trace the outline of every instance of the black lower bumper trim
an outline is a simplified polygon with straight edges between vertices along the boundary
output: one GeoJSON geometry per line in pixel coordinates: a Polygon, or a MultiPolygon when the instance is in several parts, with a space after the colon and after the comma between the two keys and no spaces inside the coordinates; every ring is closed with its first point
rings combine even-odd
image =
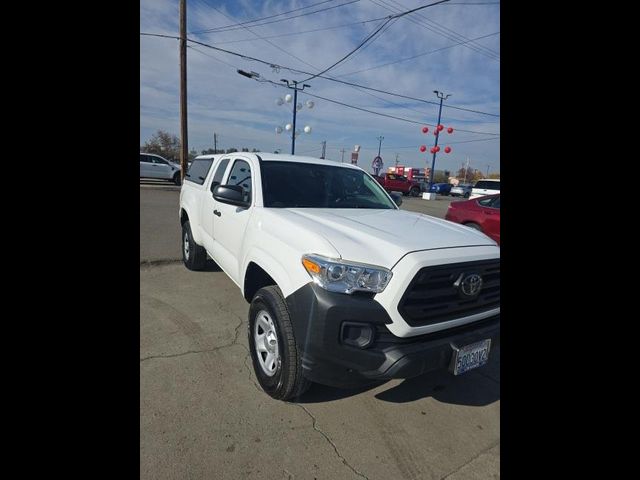
{"type": "Polygon", "coordinates": [[[299,348],[302,352],[302,366],[306,377],[314,382],[339,387],[353,387],[394,378],[410,378],[427,372],[448,368],[456,348],[488,338],[492,340],[492,350],[499,342],[500,320],[499,315],[462,326],[430,334],[405,338],[395,337],[386,326],[392,321],[384,308],[369,296],[349,295],[329,292],[311,283],[294,292],[286,299],[293,324],[299,348]],[[341,338],[343,322],[369,323],[375,333],[374,339],[365,349],[344,343],[341,338]]]}

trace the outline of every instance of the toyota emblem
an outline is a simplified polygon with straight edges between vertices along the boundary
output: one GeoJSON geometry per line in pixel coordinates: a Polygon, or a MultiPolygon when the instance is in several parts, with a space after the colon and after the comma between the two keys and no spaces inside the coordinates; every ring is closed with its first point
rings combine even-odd
{"type": "Polygon", "coordinates": [[[482,288],[483,282],[482,277],[478,274],[474,273],[466,275],[462,272],[454,284],[455,287],[458,288],[460,294],[463,298],[467,298],[476,297],[480,292],[482,288]]]}

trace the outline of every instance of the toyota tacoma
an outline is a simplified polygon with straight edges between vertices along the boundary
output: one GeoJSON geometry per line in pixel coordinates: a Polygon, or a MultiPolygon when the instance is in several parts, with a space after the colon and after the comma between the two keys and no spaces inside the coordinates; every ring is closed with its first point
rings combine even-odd
{"type": "Polygon", "coordinates": [[[236,153],[196,157],[186,174],[180,196],[179,216],[182,229],[182,253],[185,266],[191,270],[203,270],[209,256],[238,286],[249,305],[248,339],[255,375],[264,391],[275,399],[289,400],[303,393],[312,382],[339,387],[355,387],[396,378],[408,378],[437,370],[448,370],[455,376],[485,364],[500,338],[500,248],[489,237],[473,229],[422,214],[400,210],[391,197],[373,177],[356,166],[308,157],[263,153],[236,153]]]}

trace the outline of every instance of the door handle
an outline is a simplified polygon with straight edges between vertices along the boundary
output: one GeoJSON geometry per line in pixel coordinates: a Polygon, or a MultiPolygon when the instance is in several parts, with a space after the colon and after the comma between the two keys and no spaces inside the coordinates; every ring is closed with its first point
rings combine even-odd
{"type": "Polygon", "coordinates": [[[221,216],[221,212],[217,210],[215,210],[213,211],[214,215],[215,215],[219,217],[221,216]]]}

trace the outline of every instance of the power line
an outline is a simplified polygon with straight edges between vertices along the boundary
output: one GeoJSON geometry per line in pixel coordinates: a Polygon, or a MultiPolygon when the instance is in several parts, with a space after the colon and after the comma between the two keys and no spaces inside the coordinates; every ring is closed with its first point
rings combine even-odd
{"type": "MultiPolygon", "coordinates": [[[[219,27],[215,27],[209,30],[217,30],[226,28],[240,25],[244,25],[284,15],[316,6],[327,3],[329,3],[336,0],[325,0],[320,2],[319,2],[302,7],[284,12],[268,16],[250,20],[244,22],[232,24],[224,26],[219,27]]],[[[189,33],[200,33],[197,31],[193,31],[189,33]]],[[[205,6],[210,7],[206,3],[202,2],[205,6]]]]}
{"type": "MultiPolygon", "coordinates": [[[[349,104],[310,93],[305,91],[305,94],[323,100],[350,108],[362,111],[376,115],[382,116],[414,124],[421,125],[435,126],[435,125],[421,121],[417,121],[384,113],[378,112],[349,104]]],[[[456,129],[457,131],[477,134],[490,135],[498,137],[500,134],[459,129],[456,129]]],[[[275,82],[270,82],[275,85],[282,86],[275,82]]]]}
{"type": "Polygon", "coordinates": [[[381,30],[379,34],[363,47],[348,59],[344,62],[343,62],[341,66],[342,66],[349,61],[352,61],[356,56],[360,54],[368,48],[377,40],[383,36],[386,31],[390,29],[397,20],[398,19],[395,19],[389,23],[381,30]]]}
{"type": "MultiPolygon", "coordinates": [[[[462,40],[470,40],[460,33],[448,27],[428,18],[420,13],[418,13],[414,16],[421,18],[424,22],[444,31],[448,32],[456,37],[458,37],[462,40]]],[[[499,53],[477,42],[471,42],[475,47],[483,50],[489,53],[494,55],[499,62],[499,53]]],[[[395,0],[388,0],[399,7],[399,9],[406,8],[399,1],[395,0]]],[[[379,0],[384,2],[386,0],[379,0]]]]}
{"type": "MultiPolygon", "coordinates": [[[[318,68],[297,56],[280,47],[274,43],[267,39],[259,35],[254,32],[248,27],[243,25],[242,27],[258,38],[264,41],[275,48],[293,58],[310,67],[315,69],[318,68]]],[[[233,19],[215,7],[211,7],[215,10],[227,18],[233,20],[233,19]]]]}
{"type": "MultiPolygon", "coordinates": [[[[381,20],[387,17],[381,17],[377,18],[368,20],[349,23],[328,27],[319,28],[294,32],[285,33],[276,35],[268,36],[262,38],[268,39],[299,35],[308,33],[312,33],[322,31],[331,30],[357,25],[361,25],[381,20]]],[[[241,43],[245,42],[254,41],[254,39],[238,39],[240,40],[235,40],[216,42],[212,42],[212,45],[221,45],[226,44],[241,43]]]]}
{"type": "MultiPolygon", "coordinates": [[[[468,40],[467,38],[456,32],[433,21],[428,19],[418,13],[418,16],[433,25],[426,24],[412,17],[407,17],[407,20],[415,24],[433,32],[450,40],[457,41],[461,39],[468,40]]],[[[499,57],[497,53],[479,44],[472,43],[470,44],[464,44],[465,47],[482,54],[499,62],[499,57]]],[[[373,3],[391,12],[397,12],[401,10],[400,8],[388,4],[383,0],[369,0],[373,3]]],[[[397,5],[402,5],[392,0],[390,0],[397,5]]],[[[402,8],[407,8],[403,6],[402,8]]]]}
{"type": "MultiPolygon", "coordinates": [[[[361,0],[351,0],[351,1],[341,4],[305,13],[267,22],[255,23],[259,20],[255,20],[250,22],[243,22],[246,23],[253,23],[253,27],[261,26],[280,22],[292,19],[314,14],[359,2],[361,0]]],[[[238,24],[197,31],[189,32],[194,34],[217,33],[238,30],[242,28],[243,23],[238,23],[238,24]]],[[[285,15],[283,14],[275,15],[276,16],[285,15]]],[[[274,18],[272,17],[264,17],[267,18],[274,18]]]]}
{"type": "MultiPolygon", "coordinates": [[[[313,75],[312,73],[289,67],[273,63],[260,59],[221,48],[191,39],[186,39],[190,42],[211,49],[263,64],[272,68],[278,68],[287,70],[296,73],[307,75],[313,75]]],[[[364,89],[374,91],[385,94],[424,103],[438,105],[438,103],[424,99],[382,90],[330,77],[319,75],[314,76],[331,81],[364,89]]],[[[458,107],[450,105],[446,105],[443,107],[496,117],[500,117],[500,115],[462,107],[458,107]]],[[[170,35],[141,32],[140,36],[147,36],[174,39],[179,39],[179,37],[170,35]]],[[[468,131],[472,133],[478,133],[476,132],[468,131]]]]}
{"type": "MultiPolygon", "coordinates": [[[[463,40],[468,40],[468,38],[461,34],[445,26],[426,17],[420,13],[416,13],[415,17],[418,17],[428,24],[432,24],[430,25],[445,32],[450,32],[451,35],[458,37],[463,40]]],[[[480,44],[474,42],[474,46],[498,57],[499,60],[499,54],[493,50],[480,44]]],[[[397,9],[399,10],[407,8],[397,0],[388,0],[393,4],[397,5],[397,9]]],[[[377,0],[387,4],[389,4],[384,0],[377,0]]]]}
{"type": "Polygon", "coordinates": [[[466,41],[460,42],[447,46],[425,52],[391,62],[386,63],[377,65],[372,67],[343,74],[337,75],[335,77],[341,77],[348,76],[367,71],[384,67],[385,66],[391,65],[431,54],[448,49],[467,43],[474,40],[477,40],[500,34],[500,31],[485,35],[466,41]]]}
{"type": "Polygon", "coordinates": [[[303,82],[309,81],[327,72],[344,61],[365,45],[365,44],[373,39],[380,31],[383,28],[390,22],[395,19],[400,18],[414,12],[450,1],[448,0],[441,0],[425,5],[406,11],[389,16],[387,20],[377,29],[369,35],[356,47],[333,64],[320,72],[302,81],[303,82]]]}

